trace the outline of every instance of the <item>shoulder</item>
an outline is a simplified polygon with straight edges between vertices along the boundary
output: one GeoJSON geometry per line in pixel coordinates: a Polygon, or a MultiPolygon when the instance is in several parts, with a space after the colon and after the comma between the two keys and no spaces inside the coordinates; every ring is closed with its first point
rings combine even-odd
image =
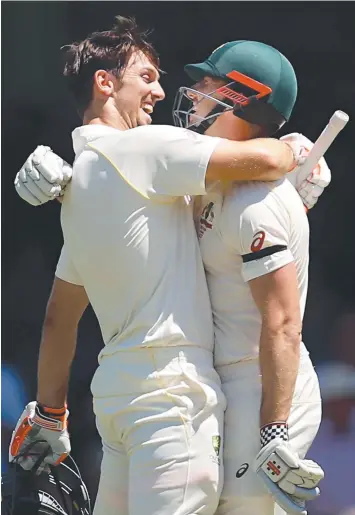
{"type": "Polygon", "coordinates": [[[111,147],[115,147],[119,145],[121,151],[138,151],[143,150],[147,153],[159,150],[163,153],[169,149],[169,144],[177,144],[181,145],[203,141],[211,139],[210,137],[200,135],[186,129],[167,125],[145,125],[110,135],[106,135],[89,144],[90,146],[97,149],[111,147]]]}
{"type": "Polygon", "coordinates": [[[290,206],[300,210],[300,212],[304,212],[303,204],[297,192],[288,180],[284,178],[280,180],[272,182],[263,182],[251,181],[235,185],[226,193],[224,205],[226,210],[231,210],[235,213],[241,214],[247,212],[261,212],[270,211],[276,215],[288,217],[290,206]]]}
{"type": "MultiPolygon", "coordinates": [[[[176,144],[180,146],[184,145],[188,148],[202,146],[214,146],[222,139],[212,136],[202,135],[188,129],[166,125],[152,125],[148,126],[144,126],[129,130],[130,134],[129,137],[137,139],[157,142],[159,145],[169,143],[176,144]]],[[[163,150],[165,147],[159,147],[163,150]]]]}
{"type": "Polygon", "coordinates": [[[178,127],[167,125],[145,125],[126,131],[128,138],[140,138],[155,139],[167,141],[172,140],[193,140],[197,141],[203,139],[209,139],[209,137],[200,135],[190,130],[178,127]]]}

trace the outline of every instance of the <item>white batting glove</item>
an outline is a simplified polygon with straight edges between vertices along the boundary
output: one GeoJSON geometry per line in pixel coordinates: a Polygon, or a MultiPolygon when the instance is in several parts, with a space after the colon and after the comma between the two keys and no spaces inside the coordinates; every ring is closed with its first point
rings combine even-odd
{"type": "Polygon", "coordinates": [[[23,200],[32,205],[37,206],[64,195],[65,187],[72,178],[72,167],[65,161],[52,151],[49,147],[40,145],[35,150],[28,158],[25,163],[17,174],[14,182],[16,191],[23,200]]]}
{"type": "Polygon", "coordinates": [[[49,465],[57,465],[67,457],[71,449],[69,435],[67,428],[67,420],[69,412],[65,407],[58,409],[47,408],[38,405],[36,401],[32,401],[26,406],[13,432],[9,448],[9,461],[18,463],[25,470],[30,470],[36,466],[37,462],[41,463],[36,472],[38,474],[44,471],[49,472],[49,465]]]}
{"type": "Polygon", "coordinates": [[[254,462],[254,469],[278,505],[289,514],[294,515],[307,515],[307,511],[305,507],[305,501],[309,501],[314,499],[321,493],[317,485],[324,476],[324,472],[318,464],[310,460],[301,460],[296,453],[291,450],[287,442],[280,438],[276,438],[272,440],[261,449],[254,462]]]}
{"type": "Polygon", "coordinates": [[[311,209],[317,203],[318,199],[323,192],[324,188],[328,186],[331,180],[331,172],[324,158],[321,158],[317,166],[309,175],[305,180],[302,173],[302,165],[314,144],[307,138],[303,135],[298,133],[293,133],[288,135],[283,136],[280,140],[288,142],[292,147],[295,153],[296,157],[299,157],[299,166],[287,174],[287,179],[291,182],[298,192],[301,197],[303,202],[307,209],[311,209]]]}

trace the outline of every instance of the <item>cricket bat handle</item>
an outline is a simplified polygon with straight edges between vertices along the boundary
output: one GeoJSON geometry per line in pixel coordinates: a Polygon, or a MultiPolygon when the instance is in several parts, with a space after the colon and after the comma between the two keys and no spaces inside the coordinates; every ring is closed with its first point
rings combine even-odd
{"type": "Polygon", "coordinates": [[[330,119],[329,122],[314,144],[305,161],[300,170],[300,174],[303,181],[308,177],[319,161],[328,149],[341,130],[345,127],[349,120],[349,116],[344,112],[340,110],[336,110],[330,119]]]}

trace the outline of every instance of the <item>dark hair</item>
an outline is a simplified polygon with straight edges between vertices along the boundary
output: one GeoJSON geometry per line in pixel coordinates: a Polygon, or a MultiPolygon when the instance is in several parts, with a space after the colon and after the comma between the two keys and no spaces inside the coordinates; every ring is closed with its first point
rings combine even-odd
{"type": "Polygon", "coordinates": [[[111,72],[117,77],[123,72],[134,50],[141,50],[152,62],[159,69],[159,58],[154,48],[146,39],[148,33],[140,30],[134,19],[117,16],[115,25],[110,31],[94,32],[81,42],[75,42],[62,48],[66,50],[64,73],[70,90],[74,96],[77,108],[81,117],[92,100],[92,90],[94,75],[97,70],[104,69],[111,72]]]}

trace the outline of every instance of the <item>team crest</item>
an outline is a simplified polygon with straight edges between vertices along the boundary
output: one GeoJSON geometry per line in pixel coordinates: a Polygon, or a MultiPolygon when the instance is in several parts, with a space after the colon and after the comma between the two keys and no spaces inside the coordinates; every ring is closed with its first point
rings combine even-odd
{"type": "Polygon", "coordinates": [[[218,457],[220,453],[221,438],[219,435],[215,435],[213,436],[212,437],[212,444],[215,452],[218,457]]]}
{"type": "Polygon", "coordinates": [[[212,229],[213,227],[214,214],[213,210],[214,204],[213,202],[209,202],[204,208],[200,216],[200,221],[199,226],[198,237],[201,239],[207,229],[212,229]]]}
{"type": "Polygon", "coordinates": [[[214,450],[215,454],[216,455],[210,455],[210,459],[215,463],[219,465],[220,465],[220,460],[221,440],[221,436],[219,435],[213,435],[212,438],[212,446],[214,450]]]}

